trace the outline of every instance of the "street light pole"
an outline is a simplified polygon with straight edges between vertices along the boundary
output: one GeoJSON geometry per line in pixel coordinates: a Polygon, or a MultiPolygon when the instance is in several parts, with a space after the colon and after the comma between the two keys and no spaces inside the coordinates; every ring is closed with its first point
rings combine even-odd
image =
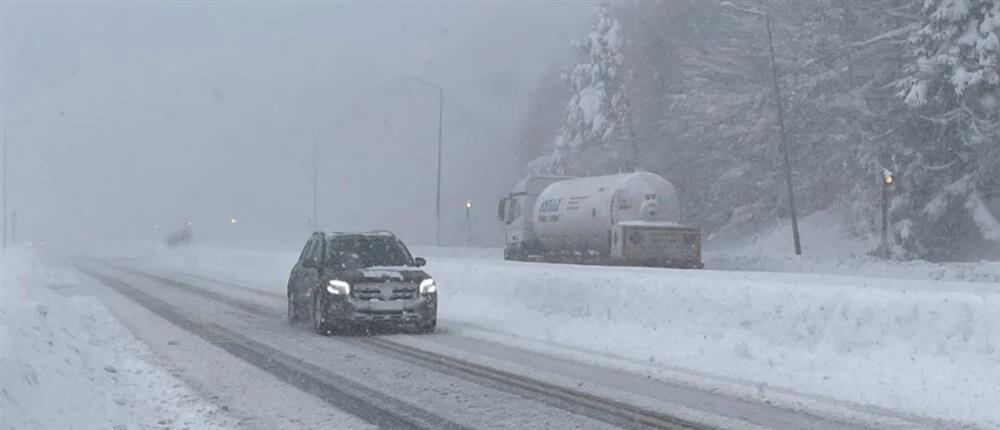
{"type": "Polygon", "coordinates": [[[444,103],[443,89],[439,88],[439,104],[438,127],[437,159],[436,174],[436,204],[435,208],[436,228],[435,237],[436,235],[436,245],[441,247],[441,234],[440,230],[441,222],[441,186],[442,164],[442,145],[443,123],[443,101],[444,103]]]}
{"type": "Polygon", "coordinates": [[[5,123],[2,142],[0,142],[0,146],[2,146],[2,150],[0,150],[0,156],[3,160],[0,160],[0,183],[0,189],[0,206],[2,206],[0,217],[0,229],[2,229],[2,247],[5,251],[8,243],[7,216],[7,194],[8,170],[7,162],[8,154],[7,145],[8,147],[6,125],[5,123]]]}
{"type": "Polygon", "coordinates": [[[436,230],[435,234],[437,246],[441,246],[441,237],[440,233],[441,217],[441,187],[442,165],[442,149],[443,127],[443,114],[444,92],[442,87],[423,80],[418,78],[412,78],[414,81],[437,90],[439,94],[438,136],[437,143],[436,196],[435,216],[436,226],[436,230]]]}
{"type": "Polygon", "coordinates": [[[318,219],[318,146],[316,137],[313,134],[312,141],[312,178],[313,186],[312,209],[312,225],[311,227],[313,231],[317,231],[319,226],[318,219]]]}
{"type": "Polygon", "coordinates": [[[2,235],[2,245],[0,245],[0,287],[6,288],[7,229],[7,221],[6,217],[7,205],[7,144],[8,146],[7,138],[6,121],[3,125],[4,130],[0,139],[0,170],[0,202],[0,225],[0,235],[2,235]]]}
{"type": "Polygon", "coordinates": [[[720,5],[745,13],[764,18],[768,37],[772,80],[775,102],[778,116],[781,145],[780,149],[782,154],[786,187],[788,196],[792,228],[794,247],[796,255],[802,254],[794,192],[790,163],[789,148],[786,134],[784,105],[779,83],[773,40],[770,16],[763,12],[738,7],[729,1],[724,1],[720,5]]]}

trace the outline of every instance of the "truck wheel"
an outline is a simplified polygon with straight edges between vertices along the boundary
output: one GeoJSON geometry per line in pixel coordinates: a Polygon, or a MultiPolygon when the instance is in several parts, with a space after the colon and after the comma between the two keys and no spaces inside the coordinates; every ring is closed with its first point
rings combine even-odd
{"type": "Polygon", "coordinates": [[[511,261],[525,261],[526,259],[525,252],[523,246],[519,245],[515,245],[511,246],[504,247],[504,259],[511,261]]]}
{"type": "Polygon", "coordinates": [[[422,334],[428,334],[434,332],[436,328],[436,318],[428,323],[417,326],[417,333],[422,334]]]}

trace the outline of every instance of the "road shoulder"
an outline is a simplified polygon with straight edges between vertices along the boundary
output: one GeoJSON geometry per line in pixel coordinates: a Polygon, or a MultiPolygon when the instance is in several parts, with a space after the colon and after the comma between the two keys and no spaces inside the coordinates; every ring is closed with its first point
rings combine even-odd
{"type": "Polygon", "coordinates": [[[208,430],[228,430],[242,427],[236,417],[202,396],[160,364],[152,351],[113,316],[103,304],[88,294],[87,282],[70,270],[41,263],[26,253],[15,257],[3,291],[2,310],[3,354],[2,367],[4,384],[2,396],[3,428],[102,428],[119,430],[157,427],[196,428],[208,430]]]}

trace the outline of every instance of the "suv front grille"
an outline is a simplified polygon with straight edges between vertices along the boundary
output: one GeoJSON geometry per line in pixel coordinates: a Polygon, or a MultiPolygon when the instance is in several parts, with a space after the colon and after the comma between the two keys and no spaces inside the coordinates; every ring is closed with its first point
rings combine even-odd
{"type": "Polygon", "coordinates": [[[412,299],[416,297],[418,292],[418,286],[413,283],[391,282],[383,283],[363,283],[355,284],[351,290],[351,296],[358,299],[365,300],[377,299],[384,300],[401,300],[412,299]]]}

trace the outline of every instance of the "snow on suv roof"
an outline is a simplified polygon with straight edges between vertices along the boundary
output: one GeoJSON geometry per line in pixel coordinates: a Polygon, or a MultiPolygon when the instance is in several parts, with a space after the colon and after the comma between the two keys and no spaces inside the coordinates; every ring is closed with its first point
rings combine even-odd
{"type": "Polygon", "coordinates": [[[324,232],[320,232],[328,237],[347,236],[370,236],[389,237],[393,238],[397,237],[390,231],[386,230],[375,230],[371,231],[347,232],[340,231],[324,232]]]}

